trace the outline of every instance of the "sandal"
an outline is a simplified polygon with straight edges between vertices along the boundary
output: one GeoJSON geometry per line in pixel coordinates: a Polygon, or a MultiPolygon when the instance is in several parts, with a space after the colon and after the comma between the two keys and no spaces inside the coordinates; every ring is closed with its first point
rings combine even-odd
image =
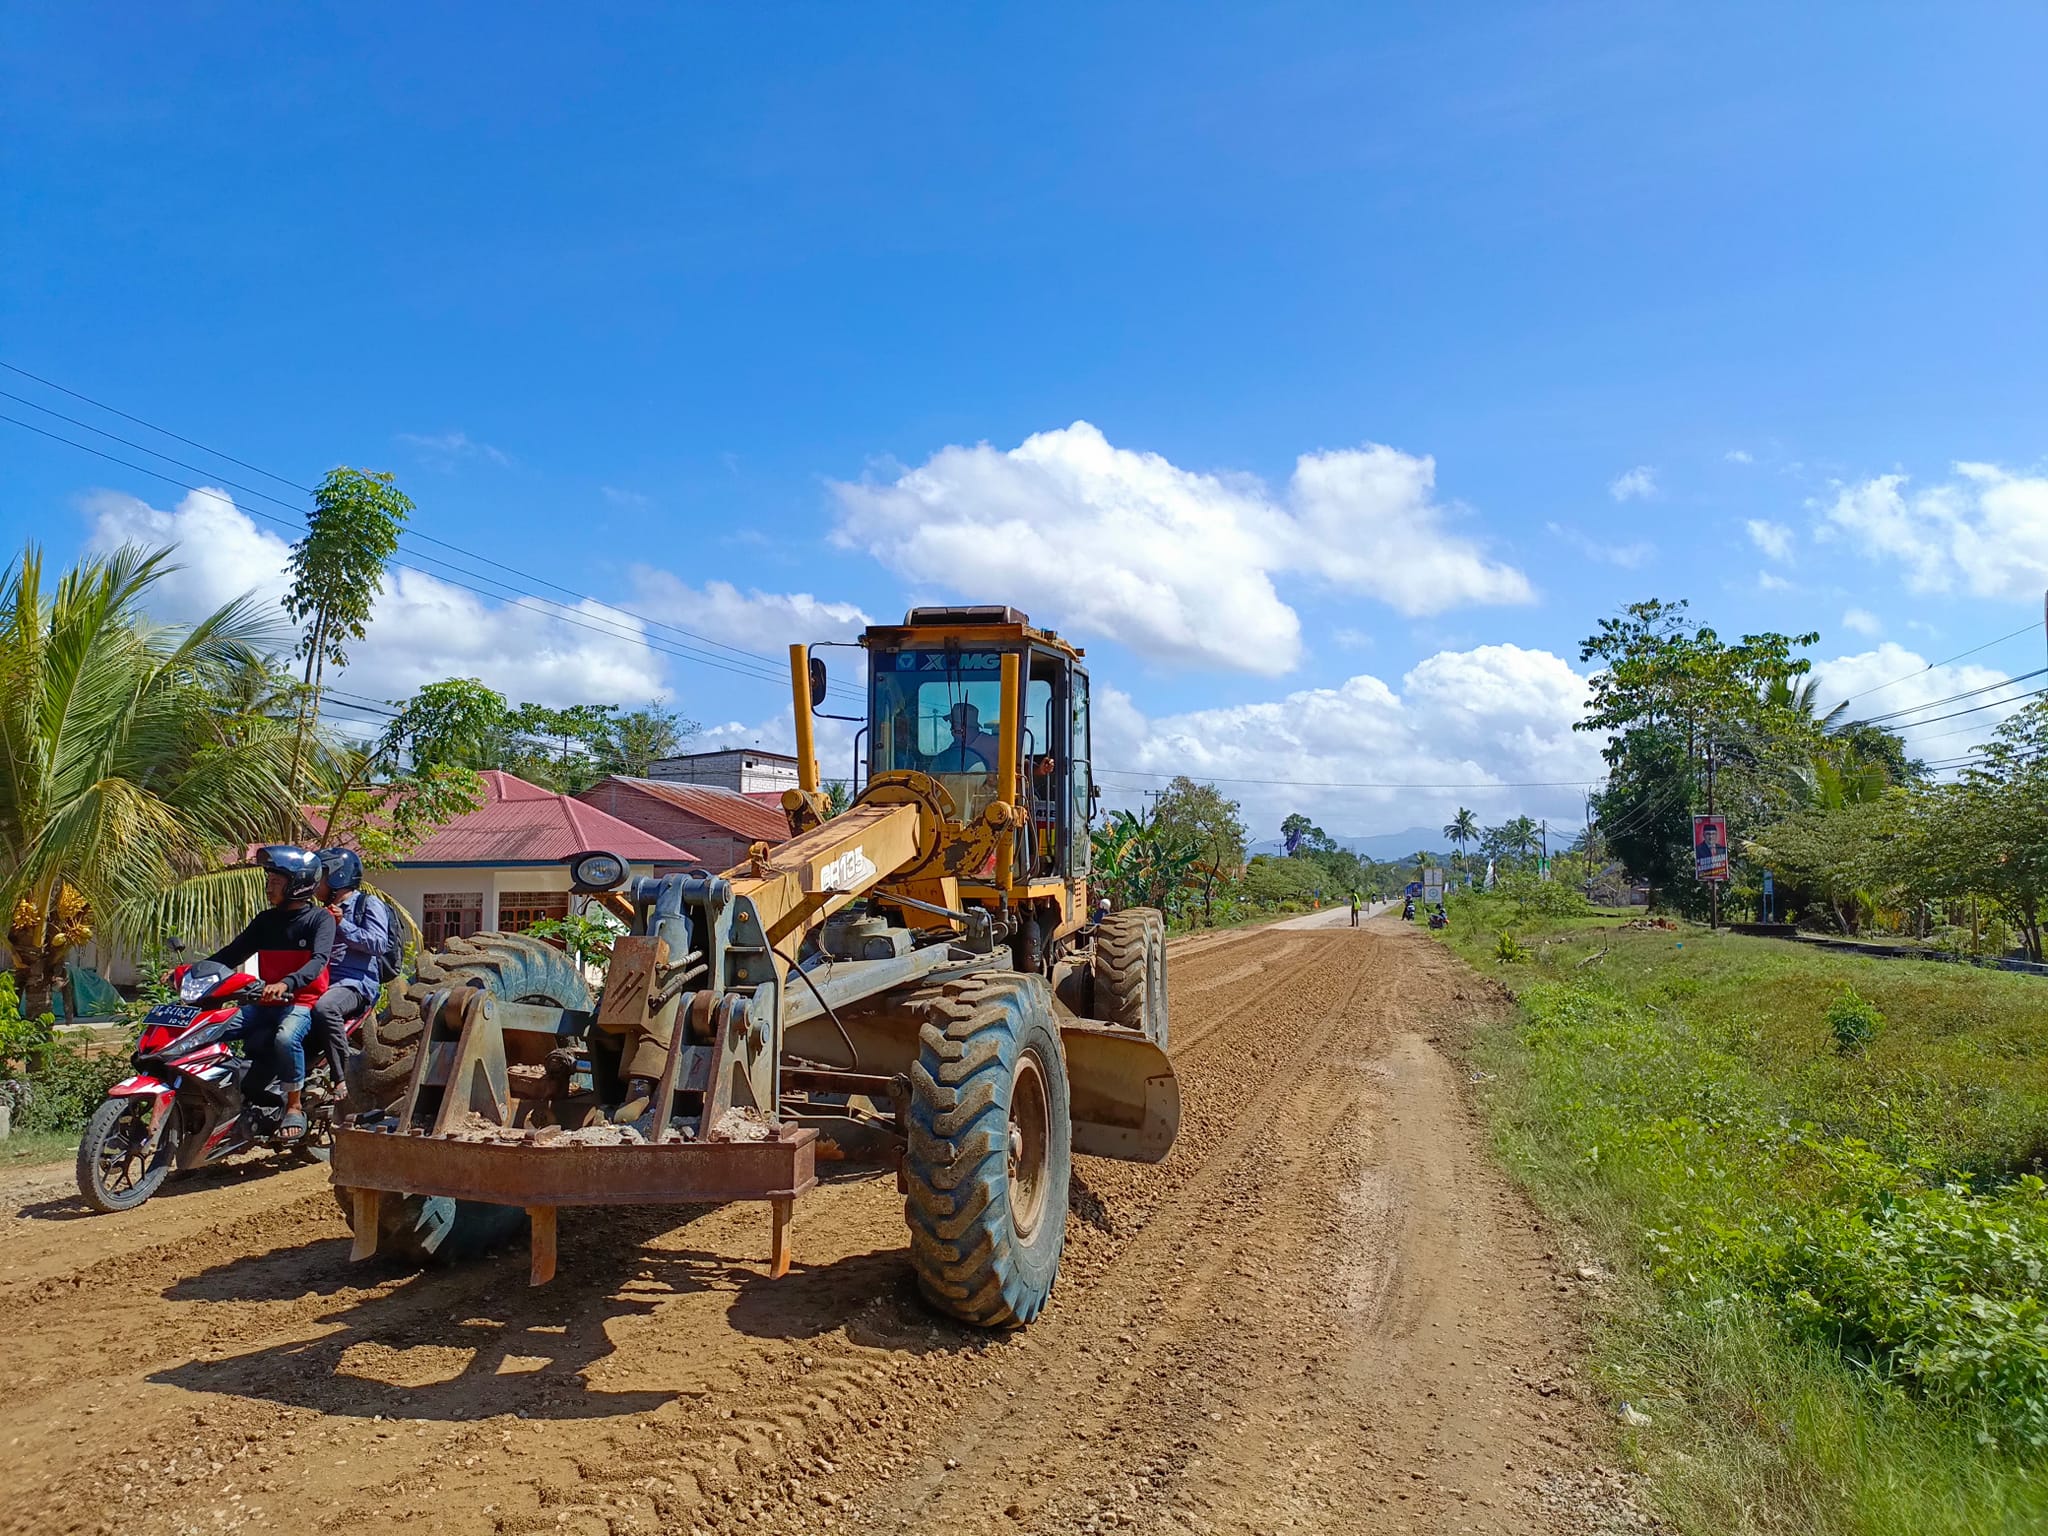
{"type": "Polygon", "coordinates": [[[308,1126],[306,1117],[302,1110],[290,1109],[285,1112],[279,1122],[275,1134],[278,1141],[285,1145],[294,1145],[303,1139],[307,1132],[308,1126]]]}

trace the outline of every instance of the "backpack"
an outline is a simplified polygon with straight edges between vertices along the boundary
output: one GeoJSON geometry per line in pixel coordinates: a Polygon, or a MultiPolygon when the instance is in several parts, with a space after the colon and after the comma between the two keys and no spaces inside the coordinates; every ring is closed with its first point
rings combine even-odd
{"type": "MultiPolygon", "coordinates": [[[[358,895],[359,902],[379,901],[385,915],[387,935],[384,947],[376,958],[376,975],[379,982],[388,984],[403,977],[404,940],[402,931],[388,902],[360,891],[358,895]]],[[[359,921],[363,910],[358,906],[359,921]]]]}

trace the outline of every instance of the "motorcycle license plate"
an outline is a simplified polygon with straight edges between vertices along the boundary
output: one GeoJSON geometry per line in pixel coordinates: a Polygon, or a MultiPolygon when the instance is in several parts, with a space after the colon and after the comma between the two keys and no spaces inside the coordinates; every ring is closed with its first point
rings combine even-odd
{"type": "Polygon", "coordinates": [[[145,1019],[145,1023],[163,1025],[181,1030],[191,1024],[200,1011],[197,1007],[179,1004],[162,1004],[152,1008],[145,1019]]]}

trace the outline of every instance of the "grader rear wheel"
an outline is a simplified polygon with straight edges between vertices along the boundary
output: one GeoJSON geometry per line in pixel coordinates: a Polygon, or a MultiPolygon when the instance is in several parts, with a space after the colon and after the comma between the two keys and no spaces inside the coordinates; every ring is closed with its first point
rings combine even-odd
{"type": "Polygon", "coordinates": [[[921,1025],[921,1057],[911,1073],[910,1127],[905,1162],[911,1256],[922,1293],[933,1306],[965,1322],[988,1328],[1017,1328],[1036,1318],[1051,1294],[1063,1250],[1071,1163],[1071,1127],[1065,1062],[1046,981],[1037,975],[989,972],[917,990],[903,1006],[921,1025]]]}
{"type": "MultiPolygon", "coordinates": [[[[392,1107],[409,1082],[423,1027],[422,1011],[433,992],[464,985],[480,987],[499,1000],[577,1009],[591,1007],[590,991],[574,961],[562,951],[525,936],[484,931],[466,939],[449,939],[439,951],[422,952],[414,978],[393,999],[386,1014],[365,1021],[361,1049],[350,1055],[344,1111],[348,1116],[392,1107]]],[[[523,1209],[486,1203],[387,1193],[380,1202],[378,1253],[414,1262],[449,1261],[467,1257],[517,1237],[527,1220],[523,1209]]],[[[335,1196],[353,1227],[355,1209],[348,1191],[337,1187],[335,1196]]]]}
{"type": "Polygon", "coordinates": [[[1096,1016],[1113,1025],[1138,1030],[1163,1049],[1168,1043],[1165,928],[1163,914],[1152,908],[1129,908],[1103,917],[1092,940],[1093,996],[1096,1016]]]}

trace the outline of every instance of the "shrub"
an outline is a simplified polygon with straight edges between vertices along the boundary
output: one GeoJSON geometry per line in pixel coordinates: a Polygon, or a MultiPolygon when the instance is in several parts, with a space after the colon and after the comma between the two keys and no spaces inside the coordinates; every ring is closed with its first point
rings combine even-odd
{"type": "Polygon", "coordinates": [[[1876,1006],[1850,988],[1846,987],[1830,1004],[1826,1013],[1826,1019],[1835,1039],[1837,1050],[1845,1055],[1861,1051],[1878,1035],[1885,1021],[1876,1006]]]}
{"type": "Polygon", "coordinates": [[[105,1097],[107,1089],[133,1071],[125,1053],[109,1052],[94,1056],[67,1044],[53,1044],[38,1051],[38,1060],[21,1084],[26,1087],[25,1102],[17,1102],[15,1113],[16,1130],[69,1132],[77,1130],[105,1097]]]}
{"type": "Polygon", "coordinates": [[[19,996],[12,972],[0,972],[0,1063],[9,1060],[24,1061],[51,1041],[55,1020],[53,1015],[47,1013],[35,1019],[24,1018],[19,1009],[19,996]]]}
{"type": "Polygon", "coordinates": [[[1530,953],[1529,948],[1518,940],[1510,931],[1503,929],[1499,933],[1495,951],[1496,962],[1503,964],[1518,963],[1527,959],[1530,953]]]}

